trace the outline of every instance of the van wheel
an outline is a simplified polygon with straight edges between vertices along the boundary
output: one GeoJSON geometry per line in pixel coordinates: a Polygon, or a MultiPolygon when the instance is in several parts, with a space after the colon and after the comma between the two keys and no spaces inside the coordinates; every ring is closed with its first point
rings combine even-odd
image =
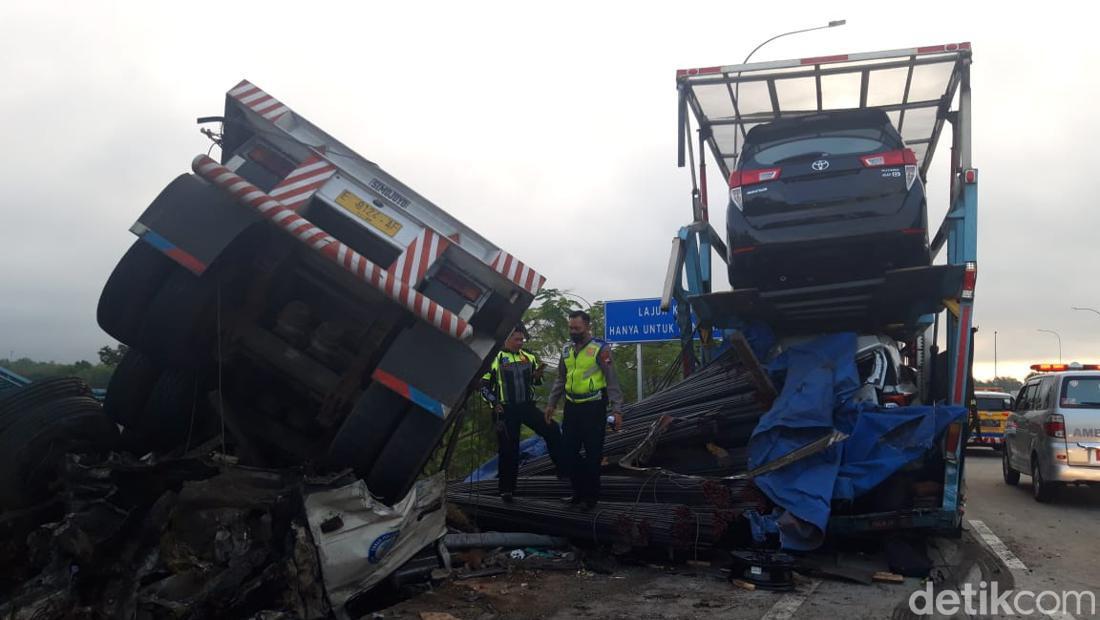
{"type": "Polygon", "coordinates": [[[1009,460],[1009,453],[1007,449],[1002,449],[1002,472],[1004,483],[1011,486],[1017,485],[1020,479],[1020,472],[1015,471],[1011,466],[1009,460]]]}
{"type": "Polygon", "coordinates": [[[1043,480],[1037,457],[1033,455],[1031,467],[1032,489],[1034,499],[1041,503],[1046,503],[1053,500],[1057,490],[1056,484],[1043,480]]]}

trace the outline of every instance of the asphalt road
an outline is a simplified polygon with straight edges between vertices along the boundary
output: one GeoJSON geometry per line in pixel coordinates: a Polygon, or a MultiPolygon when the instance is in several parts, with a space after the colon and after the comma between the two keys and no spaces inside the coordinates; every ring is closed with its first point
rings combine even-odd
{"type": "Polygon", "coordinates": [[[1006,485],[1002,480],[1000,454],[984,447],[968,450],[965,472],[967,497],[965,521],[979,520],[984,523],[1027,568],[1013,571],[1017,587],[1034,590],[1076,591],[1089,590],[1096,592],[1100,601],[1100,488],[1066,487],[1051,504],[1040,504],[1032,498],[1029,476],[1023,476],[1016,487],[1006,485]]]}

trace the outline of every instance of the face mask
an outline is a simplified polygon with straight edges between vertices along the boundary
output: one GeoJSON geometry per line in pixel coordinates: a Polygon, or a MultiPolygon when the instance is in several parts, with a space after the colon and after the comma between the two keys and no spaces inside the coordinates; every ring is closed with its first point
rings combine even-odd
{"type": "Polygon", "coordinates": [[[579,344],[583,341],[584,337],[584,333],[578,334],[570,333],[570,340],[575,344],[579,344]]]}

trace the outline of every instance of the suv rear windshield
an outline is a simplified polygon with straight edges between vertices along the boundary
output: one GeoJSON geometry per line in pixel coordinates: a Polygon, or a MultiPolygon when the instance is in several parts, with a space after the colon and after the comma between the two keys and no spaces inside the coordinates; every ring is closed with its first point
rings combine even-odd
{"type": "Polygon", "coordinates": [[[1100,408],[1100,377],[1093,376],[1087,377],[1076,377],[1070,376],[1063,379],[1060,402],[1060,406],[1066,408],[1100,408]]]}
{"type": "Polygon", "coordinates": [[[846,155],[860,155],[897,149],[901,147],[885,127],[878,128],[849,128],[815,131],[797,137],[752,145],[746,155],[746,164],[748,168],[766,167],[781,164],[804,157],[816,157],[846,155]]]}
{"type": "Polygon", "coordinates": [[[1011,397],[1007,395],[1003,397],[976,397],[978,411],[1003,411],[1012,409],[1011,401],[1011,397]]]}

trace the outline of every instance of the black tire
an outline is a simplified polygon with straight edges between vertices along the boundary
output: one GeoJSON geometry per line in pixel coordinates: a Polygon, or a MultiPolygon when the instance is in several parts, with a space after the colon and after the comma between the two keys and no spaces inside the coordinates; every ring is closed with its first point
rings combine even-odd
{"type": "Polygon", "coordinates": [[[443,435],[446,425],[445,420],[418,406],[413,406],[407,413],[384,447],[371,469],[367,482],[368,488],[387,503],[392,503],[400,500],[409,492],[443,435]]]}
{"type": "Polygon", "coordinates": [[[324,459],[326,468],[337,470],[347,468],[353,468],[357,475],[366,479],[372,467],[402,419],[412,407],[411,403],[402,396],[377,382],[372,382],[360,396],[331,442],[324,459]]]}
{"type": "Polygon", "coordinates": [[[97,321],[102,329],[120,342],[133,346],[137,344],[142,332],[150,302],[154,299],[163,281],[175,270],[182,270],[169,258],[147,243],[138,239],[118,262],[104,286],[97,306],[97,321]]]}
{"type": "Polygon", "coordinates": [[[214,278],[198,277],[189,272],[180,270],[174,273],[167,279],[151,303],[140,337],[140,348],[161,365],[181,368],[196,369],[212,361],[215,343],[216,322],[217,282],[214,278]]]}
{"type": "Polygon", "coordinates": [[[75,377],[61,377],[38,381],[4,394],[0,399],[0,433],[19,419],[21,413],[36,408],[53,401],[72,396],[91,396],[91,389],[83,380],[75,377]]]}
{"type": "Polygon", "coordinates": [[[205,418],[208,413],[202,381],[196,373],[186,370],[166,369],[159,376],[147,400],[143,414],[132,427],[140,445],[131,447],[139,452],[163,452],[184,444],[190,438],[193,446],[199,437],[195,435],[205,428],[205,418]]]}
{"type": "Polygon", "coordinates": [[[128,428],[136,424],[144,414],[147,401],[161,373],[160,368],[155,365],[149,357],[136,349],[130,348],[125,354],[111,376],[104,401],[104,413],[116,423],[128,428]]]}
{"type": "Polygon", "coordinates": [[[1007,449],[1002,449],[1002,472],[1003,480],[1006,485],[1013,486],[1017,485],[1020,479],[1020,472],[1015,471],[1011,466],[1009,460],[1009,453],[1007,449]]]}
{"type": "Polygon", "coordinates": [[[1058,489],[1056,484],[1043,479],[1039,465],[1037,456],[1033,455],[1031,467],[1032,489],[1033,496],[1036,501],[1042,503],[1047,503],[1052,501],[1056,496],[1058,489]]]}
{"type": "Polygon", "coordinates": [[[86,396],[75,396],[52,401],[20,415],[18,420],[0,434],[0,509],[13,509],[26,507],[44,499],[55,490],[59,469],[67,452],[106,452],[117,447],[119,436],[117,426],[104,414],[98,401],[86,396]]]}

